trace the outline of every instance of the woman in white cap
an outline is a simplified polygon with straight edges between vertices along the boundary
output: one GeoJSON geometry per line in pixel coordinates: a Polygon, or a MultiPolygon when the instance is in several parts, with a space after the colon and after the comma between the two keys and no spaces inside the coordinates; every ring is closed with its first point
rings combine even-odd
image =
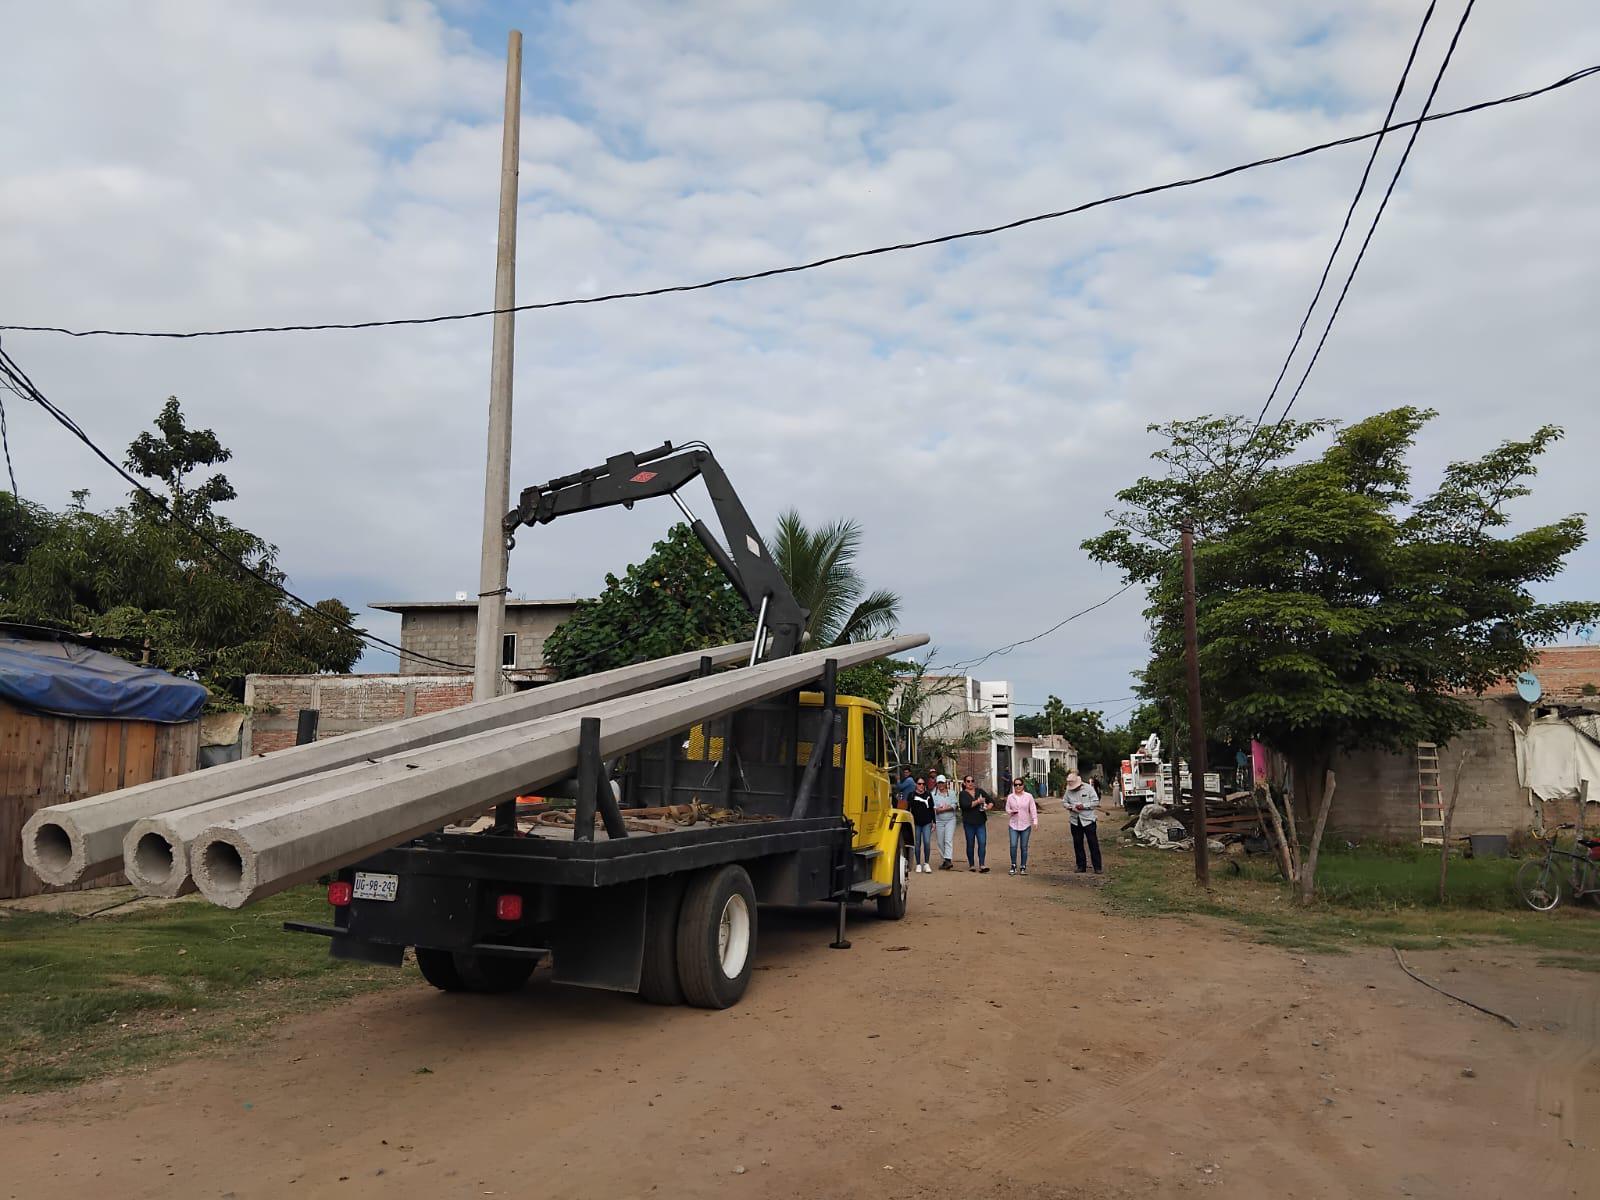
{"type": "Polygon", "coordinates": [[[947,777],[943,774],[937,774],[935,781],[933,803],[939,847],[942,859],[940,870],[953,870],[954,834],[958,818],[958,798],[951,789],[947,777]]]}
{"type": "Polygon", "coordinates": [[[1087,869],[1085,850],[1086,843],[1095,874],[1102,874],[1103,866],[1097,830],[1098,794],[1092,783],[1086,782],[1075,769],[1067,774],[1065,793],[1061,802],[1068,813],[1077,871],[1083,874],[1087,869]]]}

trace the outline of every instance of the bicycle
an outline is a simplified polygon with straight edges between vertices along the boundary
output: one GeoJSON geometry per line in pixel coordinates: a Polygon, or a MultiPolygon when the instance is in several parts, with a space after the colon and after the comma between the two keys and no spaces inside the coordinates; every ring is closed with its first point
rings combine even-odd
{"type": "MultiPolygon", "coordinates": [[[[1542,859],[1532,859],[1524,863],[1517,872],[1514,885],[1520,898],[1536,911],[1547,912],[1556,908],[1563,898],[1563,888],[1569,886],[1573,899],[1578,900],[1586,896],[1600,897],[1600,839],[1578,838],[1576,850],[1559,849],[1553,836],[1545,840],[1545,853],[1542,859]],[[1571,859],[1570,878],[1563,879],[1563,868],[1556,863],[1557,858],[1571,859]]],[[[1558,825],[1557,831],[1577,828],[1572,823],[1558,825]]]]}

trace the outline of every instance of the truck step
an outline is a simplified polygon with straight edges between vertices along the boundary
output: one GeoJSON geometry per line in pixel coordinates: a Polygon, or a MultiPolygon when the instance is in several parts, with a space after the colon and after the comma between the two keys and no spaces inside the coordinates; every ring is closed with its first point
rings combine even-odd
{"type": "Polygon", "coordinates": [[[852,884],[849,890],[852,896],[871,897],[886,894],[892,889],[890,884],[870,880],[852,884]]]}
{"type": "Polygon", "coordinates": [[[871,860],[881,856],[882,852],[881,848],[873,848],[873,849],[853,851],[855,857],[864,860],[871,860]]]}

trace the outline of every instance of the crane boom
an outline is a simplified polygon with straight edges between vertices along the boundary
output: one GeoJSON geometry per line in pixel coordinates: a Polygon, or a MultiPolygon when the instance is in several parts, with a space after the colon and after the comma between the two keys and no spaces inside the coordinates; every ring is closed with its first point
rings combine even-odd
{"type": "Polygon", "coordinates": [[[669,495],[689,519],[692,531],[729,579],[753,615],[763,622],[769,639],[768,658],[782,658],[800,651],[808,614],[795,597],[713,452],[701,442],[680,450],[667,442],[646,452],[612,455],[604,464],[524,489],[503,522],[508,538],[522,525],[546,524],[561,516],[612,506],[631,508],[637,500],[669,495]],[[696,478],[703,479],[726,538],[725,546],[677,495],[679,489],[696,478]]]}

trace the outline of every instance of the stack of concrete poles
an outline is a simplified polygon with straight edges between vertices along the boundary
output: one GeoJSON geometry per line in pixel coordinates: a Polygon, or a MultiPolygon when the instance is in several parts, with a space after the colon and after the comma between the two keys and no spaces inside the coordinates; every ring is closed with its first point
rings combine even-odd
{"type": "Polygon", "coordinates": [[[591,716],[600,720],[600,754],[606,758],[635,751],[690,726],[792,690],[818,678],[829,658],[844,668],[926,644],[926,636],[910,635],[819,650],[599,703],[321,776],[253,797],[253,808],[207,827],[190,843],[190,870],[203,896],[220,906],[237,908],[351,863],[527,791],[572,775],[577,766],[580,721],[591,716]]]}
{"type": "Polygon", "coordinates": [[[499,728],[682,680],[696,674],[704,657],[717,667],[748,661],[752,643],[746,642],[660,659],[385,725],[39,810],[23,826],[23,853],[26,864],[47,884],[67,885],[124,864],[131,881],[146,894],[170,896],[193,890],[182,843],[221,817],[213,808],[199,826],[183,820],[182,811],[311,776],[499,728]]]}

